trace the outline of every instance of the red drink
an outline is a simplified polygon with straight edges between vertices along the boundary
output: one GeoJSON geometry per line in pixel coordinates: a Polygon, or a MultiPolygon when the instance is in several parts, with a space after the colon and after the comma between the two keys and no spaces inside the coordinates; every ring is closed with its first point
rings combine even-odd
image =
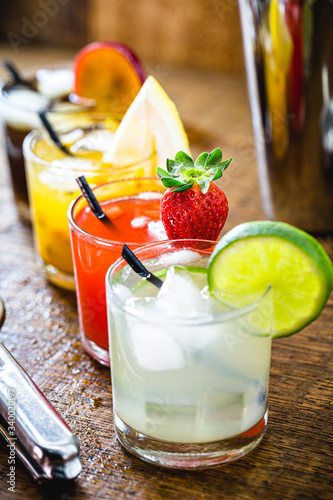
{"type": "Polygon", "coordinates": [[[160,201],[163,191],[163,187],[157,179],[135,179],[131,180],[113,182],[99,187],[94,190],[96,196],[105,212],[113,224],[107,225],[100,221],[93,213],[83,197],[79,197],[71,205],[68,213],[76,284],[78,308],[84,348],[95,358],[104,364],[109,364],[108,339],[105,288],[105,275],[110,266],[121,254],[123,243],[127,244],[133,249],[145,244],[165,238],[160,221],[160,201]]]}

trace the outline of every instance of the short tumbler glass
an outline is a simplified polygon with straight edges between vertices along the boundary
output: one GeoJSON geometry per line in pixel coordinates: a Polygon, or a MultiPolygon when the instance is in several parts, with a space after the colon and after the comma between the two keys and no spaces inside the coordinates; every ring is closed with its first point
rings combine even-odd
{"type": "Polygon", "coordinates": [[[107,115],[88,113],[69,115],[65,121],[60,120],[57,129],[60,136],[74,137],[81,130],[88,134],[97,133],[91,141],[91,149],[87,151],[86,156],[76,154],[72,157],[67,156],[58,149],[49,138],[46,132],[42,130],[32,131],[24,140],[24,155],[25,159],[34,233],[37,250],[42,259],[48,280],[59,287],[71,290],[75,290],[74,274],[67,217],[67,210],[71,201],[81,193],[75,179],[83,174],[92,187],[114,180],[133,177],[148,177],[156,174],[156,156],[137,158],[135,162],[124,165],[118,166],[103,162],[103,153],[94,147],[100,148],[104,147],[103,131],[110,131],[111,118],[107,115]]]}
{"type": "MultiPolygon", "coordinates": [[[[137,276],[123,259],[118,259],[110,268],[106,277],[107,300],[109,327],[114,419],[115,431],[120,442],[128,450],[146,461],[173,468],[200,468],[214,466],[237,459],[252,450],[262,440],[267,424],[267,398],[270,366],[271,340],[265,327],[271,323],[270,290],[246,307],[233,309],[212,299],[204,285],[202,292],[213,302],[211,311],[187,317],[154,310],[154,303],[142,308],[135,306],[138,294],[145,301],[157,293],[157,289],[137,276]]],[[[170,264],[184,266],[185,272],[193,266],[193,277],[204,274],[216,242],[201,240],[168,240],[151,244],[136,250],[135,254],[152,273],[162,276],[170,264]]]]}
{"type": "MultiPolygon", "coordinates": [[[[81,195],[71,203],[68,212],[68,216],[77,295],[77,300],[82,342],[85,349],[91,356],[101,363],[108,366],[110,363],[105,290],[105,276],[108,269],[121,255],[124,242],[132,249],[136,248],[165,237],[165,235],[149,231],[149,239],[144,239],[146,232],[141,224],[139,224],[140,240],[134,239],[132,225],[135,221],[131,221],[130,227],[124,227],[121,234],[111,228],[108,229],[109,237],[100,237],[93,233],[90,227],[82,228],[78,223],[77,218],[87,207],[87,200],[81,195]]],[[[113,207],[119,210],[124,209],[123,200],[126,204],[127,210],[133,210],[137,221],[141,219],[155,219],[160,216],[159,205],[159,200],[165,189],[158,178],[136,178],[114,181],[94,188],[94,194],[100,205],[113,199],[115,204],[113,207]],[[136,202],[147,198],[149,205],[142,205],[136,202]],[[158,210],[152,209],[158,202],[158,210]],[[143,206],[148,208],[143,214],[143,206]]]]}

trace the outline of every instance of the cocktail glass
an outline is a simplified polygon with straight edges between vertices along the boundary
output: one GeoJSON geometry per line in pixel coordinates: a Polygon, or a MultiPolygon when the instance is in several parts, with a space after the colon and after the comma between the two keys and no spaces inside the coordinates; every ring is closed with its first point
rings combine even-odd
{"type": "Polygon", "coordinates": [[[35,85],[39,92],[32,93],[31,89],[18,85],[8,79],[2,82],[0,86],[0,112],[4,128],[6,148],[17,212],[23,221],[30,222],[29,204],[22,146],[24,138],[33,129],[40,127],[41,123],[38,113],[46,108],[53,109],[48,118],[54,114],[58,115],[62,113],[72,113],[76,110],[82,111],[82,106],[75,105],[69,102],[67,98],[72,89],[73,80],[74,76],[71,69],[73,63],[67,62],[63,62],[37,67],[28,68],[21,73],[24,79],[35,85]],[[40,82],[37,88],[36,74],[40,82]]]}
{"type": "Polygon", "coordinates": [[[85,198],[81,196],[72,202],[68,211],[68,217],[75,274],[79,317],[80,321],[83,345],[87,352],[104,365],[110,365],[105,290],[105,275],[111,264],[121,256],[122,248],[125,242],[133,249],[152,241],[166,238],[160,219],[160,199],[165,189],[158,178],[138,178],[111,182],[94,189],[94,194],[112,223],[106,225],[96,217],[88,206],[85,198]]]}
{"type": "Polygon", "coordinates": [[[112,165],[103,161],[103,153],[112,139],[117,126],[113,119],[106,115],[99,115],[84,113],[68,116],[66,121],[59,120],[58,132],[62,140],[73,153],[75,157],[68,157],[50,140],[46,132],[41,130],[31,132],[24,141],[24,153],[36,246],[43,261],[46,274],[49,281],[63,288],[75,291],[75,286],[67,217],[67,210],[70,202],[78,196],[80,191],[75,179],[83,174],[92,187],[121,178],[154,175],[156,170],[155,155],[145,158],[138,158],[136,162],[120,166],[112,165]]]}
{"type": "Polygon", "coordinates": [[[136,249],[135,254],[151,272],[161,277],[171,265],[176,267],[175,275],[161,291],[135,274],[123,259],[118,259],[111,267],[106,276],[106,284],[110,342],[114,424],[118,439],[126,449],[147,461],[174,468],[195,468],[212,466],[237,459],[252,450],[262,439],[267,423],[267,396],[269,379],[271,344],[269,333],[272,315],[270,288],[247,307],[234,309],[214,299],[208,291],[205,269],[216,242],[200,240],[167,240],[136,249]]]}

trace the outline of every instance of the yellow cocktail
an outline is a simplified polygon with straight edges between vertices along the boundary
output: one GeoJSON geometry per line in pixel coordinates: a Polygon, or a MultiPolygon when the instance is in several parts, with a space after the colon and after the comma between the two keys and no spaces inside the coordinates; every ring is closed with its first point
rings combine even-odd
{"type": "Polygon", "coordinates": [[[113,165],[107,161],[106,154],[110,147],[118,124],[115,120],[106,115],[95,115],[86,113],[69,117],[58,126],[61,140],[74,156],[67,156],[55,145],[44,131],[32,131],[24,141],[24,151],[27,173],[29,195],[32,211],[33,224],[37,249],[43,261],[48,279],[53,283],[64,288],[71,290],[75,289],[67,216],[67,210],[71,201],[79,195],[79,189],[75,180],[79,175],[84,175],[92,187],[114,180],[131,177],[145,177],[154,176],[156,171],[156,162],[155,155],[138,159],[136,163],[113,165]]]}

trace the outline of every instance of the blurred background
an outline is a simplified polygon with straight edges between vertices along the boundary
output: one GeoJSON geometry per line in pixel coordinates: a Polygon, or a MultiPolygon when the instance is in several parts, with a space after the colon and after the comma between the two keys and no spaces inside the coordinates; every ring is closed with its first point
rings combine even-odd
{"type": "MultiPolygon", "coordinates": [[[[159,82],[176,105],[188,136],[193,157],[221,146],[225,158],[233,157],[232,169],[228,169],[223,177],[223,187],[227,189],[230,208],[240,196],[251,197],[251,211],[248,206],[242,213],[231,210],[225,229],[232,227],[239,218],[250,220],[260,205],[256,174],[255,156],[249,103],[246,83],[238,0],[28,0],[0,0],[0,78],[7,77],[8,72],[1,63],[5,60],[12,61],[20,69],[33,67],[40,68],[45,64],[62,61],[73,61],[76,54],[83,46],[95,41],[116,41],[127,44],[138,56],[143,63],[147,74],[152,74],[159,82]]],[[[4,153],[0,147],[0,163],[7,163],[4,153]]],[[[6,167],[1,175],[6,175],[6,167]]]]}
{"type": "Polygon", "coordinates": [[[237,0],[74,0],[0,0],[1,17],[0,22],[0,35],[1,45],[7,56],[12,51],[12,57],[36,46],[43,51],[53,48],[79,49],[85,44],[98,40],[116,40],[127,44],[133,48],[144,62],[211,70],[238,74],[244,72],[240,26],[237,0]]]}

